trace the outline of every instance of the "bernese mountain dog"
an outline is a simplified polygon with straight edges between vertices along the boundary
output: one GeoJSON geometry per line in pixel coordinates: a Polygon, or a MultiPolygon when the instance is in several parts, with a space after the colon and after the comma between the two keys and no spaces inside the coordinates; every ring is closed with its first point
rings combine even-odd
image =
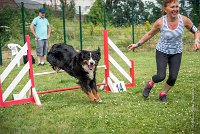
{"type": "Polygon", "coordinates": [[[90,101],[98,102],[102,102],[102,101],[98,93],[96,83],[96,69],[98,64],[101,57],[100,48],[99,48],[95,51],[89,51],[85,50],[77,51],[70,45],[59,43],[61,44],[54,44],[50,50],[47,55],[47,60],[50,64],[54,70],[59,71],[57,70],[62,69],[65,71],[70,75],[78,79],[78,83],[81,87],[81,88],[87,95],[90,101]]]}

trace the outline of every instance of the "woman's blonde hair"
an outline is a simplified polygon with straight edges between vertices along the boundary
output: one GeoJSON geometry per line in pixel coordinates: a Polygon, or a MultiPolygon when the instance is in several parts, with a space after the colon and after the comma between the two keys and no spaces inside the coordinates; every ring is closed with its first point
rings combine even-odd
{"type": "Polygon", "coordinates": [[[165,8],[166,8],[168,3],[177,2],[179,1],[177,0],[164,0],[163,2],[162,11],[163,15],[166,15],[165,8]]]}

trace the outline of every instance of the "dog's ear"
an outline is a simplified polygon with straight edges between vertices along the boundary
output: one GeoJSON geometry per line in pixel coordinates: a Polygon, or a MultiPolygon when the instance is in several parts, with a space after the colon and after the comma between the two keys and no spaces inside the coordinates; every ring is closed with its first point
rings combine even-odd
{"type": "Polygon", "coordinates": [[[99,56],[100,58],[101,54],[100,49],[98,46],[97,53],[99,56]]]}
{"type": "Polygon", "coordinates": [[[76,55],[76,59],[79,60],[84,58],[83,55],[84,57],[84,53],[85,52],[81,51],[76,55]]]}
{"type": "Polygon", "coordinates": [[[100,52],[100,47],[98,47],[97,51],[100,52]]]}

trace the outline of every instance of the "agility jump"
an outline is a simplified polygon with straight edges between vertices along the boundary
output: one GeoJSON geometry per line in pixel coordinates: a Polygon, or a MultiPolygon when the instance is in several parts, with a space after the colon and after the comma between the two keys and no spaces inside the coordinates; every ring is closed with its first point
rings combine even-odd
{"type": "MultiPolygon", "coordinates": [[[[16,56],[11,62],[1,75],[0,78],[0,107],[5,107],[13,105],[21,104],[26,103],[34,103],[37,105],[41,105],[41,103],[39,99],[38,94],[45,94],[49,93],[58,92],[69,90],[79,89],[81,87],[79,86],[72,87],[66,88],[54,89],[38,92],[36,92],[35,87],[34,80],[34,76],[37,76],[51,74],[57,73],[56,71],[39,73],[33,74],[32,61],[31,54],[30,37],[26,35],[26,43],[16,56]],[[5,79],[26,51],[28,52],[28,62],[12,82],[3,93],[2,86],[2,84],[5,79]],[[29,80],[20,93],[15,95],[15,100],[7,101],[5,101],[7,98],[11,93],[19,82],[23,77],[28,70],[29,72],[29,80]],[[26,98],[25,97],[28,91],[30,91],[30,97],[26,98]]],[[[135,85],[134,78],[134,61],[127,58],[113,42],[109,39],[107,30],[104,30],[104,59],[105,65],[99,66],[96,68],[104,68],[105,70],[105,77],[102,83],[97,84],[97,86],[101,86],[105,88],[105,91],[114,91],[113,82],[117,82],[121,81],[110,71],[110,62],[126,79],[130,82],[125,84],[125,87],[128,88],[132,87],[135,85]],[[130,69],[130,74],[127,73],[112,57],[109,53],[109,46],[113,49],[118,56],[125,62],[130,69]]],[[[63,72],[65,71],[60,71],[63,72]]]]}
{"type": "Polygon", "coordinates": [[[25,44],[19,52],[11,62],[0,76],[0,107],[5,107],[13,105],[21,104],[26,103],[33,103],[37,105],[41,105],[41,103],[35,88],[33,73],[32,63],[31,50],[30,41],[30,37],[28,36],[26,36],[26,42],[25,44]],[[2,85],[7,76],[8,76],[15,66],[20,60],[23,56],[24,52],[25,53],[27,52],[28,57],[28,61],[22,69],[10,84],[4,92],[3,93],[3,89],[2,85]],[[8,97],[24,76],[28,71],[29,73],[29,79],[28,81],[22,89],[19,94],[14,95],[13,97],[15,98],[14,100],[6,101],[8,97]],[[26,97],[26,95],[29,91],[30,96],[28,97],[26,97]]]}
{"type": "Polygon", "coordinates": [[[114,91],[116,90],[115,87],[114,88],[111,80],[115,81],[113,82],[117,82],[121,81],[119,80],[115,76],[110,70],[110,63],[126,78],[129,82],[130,83],[126,83],[125,86],[127,88],[133,87],[135,85],[134,76],[134,60],[129,60],[121,51],[112,41],[108,36],[108,31],[106,30],[104,30],[104,60],[106,68],[105,69],[105,75],[106,91],[114,91]],[[113,49],[118,56],[127,64],[130,69],[130,74],[127,74],[127,73],[112,57],[109,53],[109,46],[113,49]]]}

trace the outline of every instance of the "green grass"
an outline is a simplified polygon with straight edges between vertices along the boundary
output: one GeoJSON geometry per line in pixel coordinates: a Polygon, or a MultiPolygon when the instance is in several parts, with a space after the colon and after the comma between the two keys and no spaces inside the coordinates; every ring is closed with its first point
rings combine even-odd
{"type": "MultiPolygon", "coordinates": [[[[200,84],[200,52],[188,52],[184,51],[179,76],[176,84],[168,94],[169,103],[161,103],[158,99],[158,95],[164,83],[162,82],[156,85],[152,91],[148,100],[144,100],[141,95],[142,89],[145,85],[147,80],[156,72],[155,63],[155,55],[154,51],[137,50],[134,53],[129,51],[124,52],[129,58],[135,60],[135,78],[136,86],[123,93],[112,93],[100,91],[103,100],[103,104],[90,103],[84,93],[80,90],[81,89],[57,93],[43,95],[39,95],[43,106],[39,107],[32,104],[19,105],[0,109],[0,134],[28,134],[26,133],[44,134],[66,133],[73,134],[120,134],[122,133],[127,134],[148,133],[163,134],[182,133],[189,134],[193,133],[196,134],[200,133],[200,84]]],[[[57,88],[68,87],[76,85],[76,80],[65,73],[62,74],[48,75],[35,78],[36,89],[40,91],[57,88]]],[[[34,64],[34,71],[37,72],[51,71],[50,66],[38,67],[34,64]]],[[[13,70],[12,76],[8,78],[3,86],[4,88],[8,84],[22,67],[13,70]]],[[[101,82],[103,78],[103,70],[99,68],[98,73],[97,81],[101,82]]],[[[6,66],[0,67],[0,73],[4,70],[6,66]]],[[[112,70],[115,74],[116,72],[114,68],[112,70]]],[[[102,57],[101,64],[104,62],[102,57]]],[[[117,57],[114,54],[113,57],[117,57]]]]}

